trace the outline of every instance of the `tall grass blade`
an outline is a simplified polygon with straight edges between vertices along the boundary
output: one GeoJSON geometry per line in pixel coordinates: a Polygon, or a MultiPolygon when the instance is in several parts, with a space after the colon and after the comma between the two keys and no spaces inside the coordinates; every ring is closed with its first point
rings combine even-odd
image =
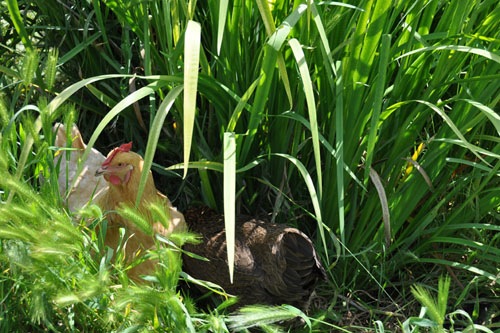
{"type": "MultiPolygon", "coordinates": [[[[434,191],[434,187],[430,178],[427,173],[421,165],[415,160],[411,158],[405,158],[403,159],[410,163],[408,164],[410,165],[418,171],[421,175],[431,191],[434,191]]],[[[409,173],[407,167],[407,174],[409,173]]]]}
{"type": "MultiPolygon", "coordinates": [[[[464,166],[467,165],[474,168],[484,171],[487,173],[495,173],[493,169],[489,167],[483,165],[476,162],[473,162],[469,160],[454,158],[446,158],[446,162],[453,163],[457,163],[455,164],[464,166]]],[[[500,173],[496,173],[497,176],[500,176],[500,173]]]]}
{"type": "MultiPolygon", "coordinates": [[[[7,107],[6,102],[3,95],[0,94],[0,127],[3,128],[6,126],[9,121],[9,111],[7,107]]],[[[2,138],[0,134],[0,144],[2,138]]]]}
{"type": "Polygon", "coordinates": [[[390,215],[386,193],[380,177],[378,173],[371,167],[369,173],[370,178],[374,185],[377,191],[381,205],[382,211],[382,215],[384,224],[385,244],[388,249],[391,243],[391,228],[390,215]]]}
{"type": "Polygon", "coordinates": [[[224,217],[226,237],[228,264],[230,279],[231,283],[233,282],[234,268],[235,242],[235,210],[236,200],[235,196],[236,192],[236,163],[237,159],[236,152],[236,141],[234,133],[226,132],[224,134],[223,148],[224,150],[224,170],[223,174],[224,180],[224,189],[223,193],[224,199],[224,217]]]}
{"type": "MultiPolygon", "coordinates": [[[[324,52],[324,56],[325,68],[327,69],[328,73],[327,77],[331,88],[333,90],[335,86],[334,77],[337,75],[335,65],[334,63],[330,46],[323,22],[320,16],[315,3],[311,2],[310,4],[311,12],[321,40],[321,45],[324,52]]],[[[338,5],[338,3],[335,4],[338,5]]]]}
{"type": "Polygon", "coordinates": [[[345,147],[344,139],[344,97],[343,99],[344,84],[342,62],[338,61],[336,65],[338,74],[335,83],[335,89],[336,93],[335,98],[336,102],[335,121],[335,149],[336,183],[337,195],[339,230],[341,243],[346,245],[345,218],[345,204],[344,200],[345,196],[344,181],[344,174],[343,169],[346,164],[344,158],[344,145],[345,147]]]}
{"type": "Polygon", "coordinates": [[[276,51],[280,51],[280,50],[292,29],[306,11],[308,6],[304,4],[299,4],[295,9],[282,23],[274,32],[273,34],[269,36],[268,44],[272,46],[276,51]]]}
{"type": "Polygon", "coordinates": [[[321,201],[322,195],[322,169],[320,149],[319,134],[317,116],[316,104],[313,91],[313,87],[306,60],[300,44],[297,39],[291,39],[289,43],[299,68],[301,78],[304,92],[305,93],[308,110],[314,155],[317,177],[317,186],[318,190],[317,193],[319,201],[321,201]]]}
{"type": "MultiPolygon", "coordinates": [[[[365,83],[367,80],[377,52],[384,27],[391,3],[390,1],[375,1],[374,4],[373,12],[369,20],[370,22],[367,26],[366,33],[363,37],[362,49],[355,73],[357,74],[353,82],[358,83],[365,83]]],[[[382,63],[386,62],[388,55],[386,54],[381,60],[382,63]]],[[[387,39],[384,46],[388,46],[389,39],[387,39]]],[[[387,52],[390,50],[380,50],[380,52],[387,52]]],[[[369,1],[369,7],[373,1],[369,1]]]]}
{"type": "MultiPolygon", "coordinates": [[[[195,169],[210,170],[218,172],[223,173],[223,163],[216,162],[210,161],[193,161],[189,162],[189,169],[195,169]]],[[[182,170],[184,166],[184,163],[180,163],[178,164],[172,165],[164,169],[167,170],[182,170]]]]}
{"type": "Polygon", "coordinates": [[[197,88],[198,82],[199,60],[200,54],[201,32],[201,25],[194,21],[189,21],[185,32],[184,63],[184,118],[183,122],[184,128],[184,177],[186,177],[187,173],[190,154],[191,150],[192,136],[196,111],[197,88]]]}
{"type": "Polygon", "coordinates": [[[228,9],[228,0],[222,0],[220,1],[219,2],[219,8],[217,30],[217,55],[220,55],[220,51],[224,35],[225,25],[228,9]]]}
{"type": "MultiPolygon", "coordinates": [[[[82,52],[85,50],[94,43],[102,36],[102,32],[97,32],[91,36],[81,43],[75,45],[73,49],[69,51],[64,53],[59,59],[58,63],[61,65],[65,64],[82,52]]],[[[119,68],[116,68],[117,71],[120,71],[119,68]]]]}
{"type": "Polygon", "coordinates": [[[19,8],[18,1],[16,0],[6,0],[7,4],[7,8],[9,12],[9,15],[13,23],[15,28],[19,35],[26,49],[32,49],[33,47],[29,36],[24,25],[19,8]]]}
{"type": "MultiPolygon", "coordinates": [[[[279,306],[275,307],[254,305],[252,306],[247,306],[240,309],[236,314],[232,315],[228,318],[229,326],[232,329],[237,331],[250,328],[262,326],[280,322],[292,319],[299,317],[303,318],[306,323],[310,331],[311,327],[311,322],[307,316],[298,309],[291,306],[279,306]]],[[[285,332],[277,327],[271,332],[285,332]]]]}
{"type": "Polygon", "coordinates": [[[249,99],[259,84],[260,80],[260,77],[254,81],[243,95],[239,101],[228,123],[227,130],[228,132],[232,132],[235,131],[236,126],[239,119],[245,107],[247,107],[247,103],[249,99]]]}
{"type": "MultiPolygon", "coordinates": [[[[352,41],[349,47],[351,51],[351,56],[346,64],[344,64],[344,68],[349,72],[352,73],[352,83],[355,85],[362,81],[361,77],[367,74],[362,74],[363,71],[358,67],[367,65],[361,61],[361,53],[363,46],[363,40],[367,33],[367,29],[370,25],[369,23],[374,0],[369,0],[364,2],[365,6],[358,19],[356,23],[356,29],[352,37],[352,41]]],[[[357,89],[354,86],[353,89],[357,89]]]]}
{"type": "Polygon", "coordinates": [[[270,46],[266,44],[264,47],[264,54],[260,71],[260,77],[259,84],[256,90],[251,114],[247,126],[247,134],[241,148],[241,151],[239,155],[239,160],[246,161],[254,139],[258,131],[259,124],[265,113],[265,110],[269,95],[273,79],[276,60],[278,56],[278,52],[270,46]]]}
{"type": "Polygon", "coordinates": [[[95,11],[95,12],[97,23],[99,27],[99,31],[102,33],[103,43],[106,48],[108,52],[108,54],[111,54],[111,44],[109,43],[108,34],[106,30],[105,22],[105,18],[101,9],[101,1],[99,0],[92,0],[92,5],[95,11]]]}
{"type": "Polygon", "coordinates": [[[498,282],[499,278],[495,273],[489,272],[483,269],[471,265],[449,260],[432,258],[418,258],[418,262],[425,263],[430,263],[458,268],[462,269],[483,277],[495,282],[498,282]]]}
{"type": "Polygon", "coordinates": [[[490,51],[483,49],[465,46],[459,45],[444,45],[440,46],[431,46],[418,49],[410,51],[401,55],[394,59],[394,62],[402,58],[410,56],[414,54],[431,51],[439,51],[443,50],[460,52],[469,53],[475,54],[494,61],[497,63],[500,63],[500,55],[490,51]]]}
{"type": "Polygon", "coordinates": [[[474,106],[480,110],[490,121],[492,123],[496,130],[498,135],[500,136],[500,117],[499,113],[494,111],[494,110],[487,106],[482,104],[482,103],[472,100],[468,99],[464,99],[464,101],[474,106]]]}
{"type": "Polygon", "coordinates": [[[265,0],[257,0],[256,2],[263,22],[268,36],[272,35],[276,29],[273,17],[270,8],[270,4],[265,0]]]}
{"type": "MultiPolygon", "coordinates": [[[[258,8],[265,27],[267,36],[272,38],[276,31],[276,26],[272,15],[270,6],[272,6],[272,4],[265,1],[258,0],[257,3],[258,8]]],[[[280,73],[289,102],[290,108],[292,108],[293,104],[293,99],[290,85],[284,59],[282,53],[278,53],[276,61],[277,61],[279,73],[280,73]]],[[[289,32],[289,29],[284,29],[281,34],[281,38],[274,40],[272,44],[276,51],[279,51],[285,39],[289,32]],[[282,33],[285,31],[286,35],[282,33]]]]}
{"type": "Polygon", "coordinates": [[[383,98],[385,91],[384,87],[386,86],[386,76],[389,60],[391,36],[389,35],[382,35],[382,42],[379,50],[380,54],[380,57],[378,65],[378,73],[375,85],[375,96],[373,104],[373,110],[371,116],[371,120],[366,151],[365,174],[365,179],[367,179],[369,174],[371,171],[371,166],[373,158],[375,145],[377,141],[380,122],[379,119],[382,109],[383,98]]]}
{"type": "Polygon", "coordinates": [[[136,206],[139,205],[142,195],[144,191],[148,175],[152,165],[152,163],[161,132],[165,119],[176,99],[183,90],[184,86],[180,85],[173,88],[167,95],[159,107],[151,126],[148,138],[148,141],[145,153],[142,173],[136,199],[136,206]]]}
{"type": "MultiPolygon", "coordinates": [[[[272,29],[273,33],[269,35],[268,44],[272,46],[278,53],[281,49],[286,39],[290,33],[292,28],[296,25],[301,16],[305,13],[307,9],[307,5],[300,4],[282,23],[276,30],[273,24],[272,29]]],[[[286,68],[286,64],[282,53],[279,53],[277,59],[278,67],[289,102],[290,110],[293,106],[293,98],[291,90],[290,82],[288,76],[286,68]]]]}

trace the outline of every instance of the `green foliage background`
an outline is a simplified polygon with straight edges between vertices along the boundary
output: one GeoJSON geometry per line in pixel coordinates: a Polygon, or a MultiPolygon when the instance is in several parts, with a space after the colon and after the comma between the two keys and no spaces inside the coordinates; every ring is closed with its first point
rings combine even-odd
{"type": "MultiPolygon", "coordinates": [[[[100,0],[68,2],[47,0],[23,1],[1,1],[0,111],[2,282],[1,327],[34,330],[115,330],[138,329],[215,331],[250,327],[253,323],[223,311],[224,306],[207,313],[177,292],[181,264],[165,250],[158,250],[170,270],[162,269],[151,286],[115,287],[132,285],[119,265],[110,266],[110,254],[100,257],[99,238],[83,220],[76,223],[64,210],[57,187],[52,128],[53,122],[77,123],[88,143],[104,152],[130,139],[152,166],[158,186],[182,210],[198,202],[222,211],[224,200],[224,133],[234,133],[236,148],[235,201],[237,212],[255,215],[270,214],[268,219],[297,226],[312,236],[330,279],[318,291],[324,304],[311,314],[311,329],[321,331],[332,325],[339,327],[417,327],[426,323],[415,320],[405,326],[399,324],[419,312],[409,289],[415,283],[434,286],[443,273],[452,277],[448,300],[450,309],[466,309],[471,321],[493,330],[498,312],[500,181],[500,5],[494,0],[440,1],[436,0],[362,1],[116,1],[100,0]],[[198,22],[201,34],[198,70],[185,71],[185,61],[198,46],[195,38],[184,39],[189,22],[198,22]],[[343,303],[356,305],[360,315],[352,319],[343,303]],[[180,95],[196,101],[196,113],[191,112],[180,95]],[[188,155],[191,166],[185,179],[180,171],[188,155]]],[[[279,308],[273,312],[275,321],[295,314],[292,310],[279,308]]],[[[83,215],[99,223],[102,215],[92,209],[83,215]]],[[[255,318],[255,308],[245,318],[255,318]]]]}

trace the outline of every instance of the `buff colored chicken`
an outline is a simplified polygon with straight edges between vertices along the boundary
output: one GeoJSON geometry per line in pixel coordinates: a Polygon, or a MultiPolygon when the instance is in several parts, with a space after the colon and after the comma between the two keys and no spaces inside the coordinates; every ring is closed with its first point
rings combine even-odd
{"type": "MultiPolygon", "coordinates": [[[[155,245],[154,234],[160,234],[164,236],[168,236],[173,233],[187,230],[184,216],[175,208],[167,197],[156,189],[151,172],[149,172],[143,194],[137,209],[139,214],[144,217],[150,225],[152,232],[148,234],[142,229],[118,212],[125,207],[135,207],[135,204],[144,162],[141,156],[131,151],[132,143],[128,143],[112,150],[94,175],[98,176],[102,175],[109,185],[105,192],[95,201],[107,215],[108,224],[104,244],[116,250],[120,240],[119,228],[124,228],[126,232],[125,237],[127,241],[124,249],[126,259],[130,260],[140,255],[155,245]],[[161,222],[155,221],[150,208],[150,204],[158,204],[162,206],[169,217],[168,225],[164,226],[161,222]]],[[[137,281],[140,275],[153,273],[156,262],[151,260],[147,260],[127,271],[129,276],[137,281]]]]}
{"type": "Polygon", "coordinates": [[[95,170],[97,170],[106,158],[96,149],[91,150],[86,160],[80,162],[84,164],[81,172],[77,175],[79,163],[86,147],[80,132],[76,125],[73,125],[69,134],[70,144],[68,144],[66,128],[63,124],[56,123],[53,128],[54,132],[56,133],[55,146],[62,148],[72,148],[72,150],[65,151],[61,150],[58,151],[54,160],[54,164],[59,166],[58,184],[60,193],[65,199],[65,203],[71,212],[76,212],[85,206],[102,193],[107,186],[106,182],[100,179],[94,177],[95,170]]]}

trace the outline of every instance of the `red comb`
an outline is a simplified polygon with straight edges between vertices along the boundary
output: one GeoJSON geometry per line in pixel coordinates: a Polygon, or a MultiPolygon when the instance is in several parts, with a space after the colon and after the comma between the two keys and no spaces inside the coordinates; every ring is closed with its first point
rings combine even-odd
{"type": "Polygon", "coordinates": [[[132,142],[131,142],[120,145],[119,147],[118,147],[112,150],[112,151],[106,159],[102,164],[102,166],[106,166],[110,164],[113,159],[116,155],[117,153],[122,152],[128,152],[131,150],[132,146],[132,142]]]}

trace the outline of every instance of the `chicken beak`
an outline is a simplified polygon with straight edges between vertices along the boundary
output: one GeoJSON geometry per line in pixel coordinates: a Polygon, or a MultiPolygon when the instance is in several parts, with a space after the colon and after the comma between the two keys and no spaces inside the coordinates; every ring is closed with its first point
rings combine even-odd
{"type": "Polygon", "coordinates": [[[132,165],[126,165],[124,166],[102,166],[98,169],[96,170],[95,175],[97,177],[103,175],[110,174],[114,174],[128,172],[134,169],[132,165]]]}
{"type": "Polygon", "coordinates": [[[95,175],[95,177],[98,177],[104,174],[108,173],[107,167],[103,167],[101,166],[100,168],[96,170],[95,175]]]}

